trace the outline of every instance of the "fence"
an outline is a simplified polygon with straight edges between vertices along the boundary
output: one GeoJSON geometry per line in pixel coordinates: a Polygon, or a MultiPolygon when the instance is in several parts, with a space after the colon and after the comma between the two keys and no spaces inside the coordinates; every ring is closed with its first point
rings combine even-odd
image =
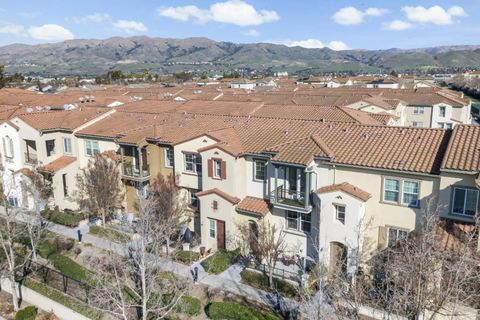
{"type": "Polygon", "coordinates": [[[89,301],[89,294],[93,287],[86,283],[70,277],[58,271],[41,264],[35,262],[31,260],[28,260],[21,271],[20,271],[18,276],[22,279],[30,278],[43,283],[83,302],[88,303],[89,301]]]}
{"type": "MultiPolygon", "coordinates": [[[[274,277],[279,278],[283,280],[287,280],[296,282],[300,284],[301,282],[301,274],[299,270],[299,272],[295,272],[283,269],[278,268],[274,268],[273,273],[274,277]]],[[[256,264],[250,267],[251,268],[261,272],[265,274],[268,274],[268,267],[264,264],[256,264]]]]}

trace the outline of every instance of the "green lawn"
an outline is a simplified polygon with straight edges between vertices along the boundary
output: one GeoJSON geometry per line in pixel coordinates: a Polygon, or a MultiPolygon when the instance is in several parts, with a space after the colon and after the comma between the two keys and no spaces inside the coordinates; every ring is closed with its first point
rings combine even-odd
{"type": "Polygon", "coordinates": [[[215,253],[202,262],[202,264],[206,272],[216,274],[218,274],[224,271],[233,264],[240,258],[240,253],[238,249],[233,251],[220,251],[215,253]]]}
{"type": "Polygon", "coordinates": [[[229,302],[210,302],[206,308],[206,312],[209,318],[215,320],[276,320],[280,319],[272,313],[265,313],[258,310],[235,303],[229,302]]]}
{"type": "Polygon", "coordinates": [[[89,233],[90,233],[99,237],[107,239],[115,242],[122,243],[126,243],[132,240],[131,239],[131,238],[128,234],[112,229],[99,226],[91,226],[90,229],[89,233]]]}
{"type": "Polygon", "coordinates": [[[174,257],[173,255],[174,260],[182,263],[187,265],[191,265],[194,262],[200,259],[200,254],[199,252],[187,251],[180,250],[180,251],[175,252],[174,257]]]}
{"type": "Polygon", "coordinates": [[[80,281],[84,282],[88,284],[93,285],[91,278],[91,271],[82,266],[74,261],[68,257],[60,254],[51,255],[49,259],[57,270],[71,278],[80,281]]]}
{"type": "MultiPolygon", "coordinates": [[[[269,286],[268,277],[262,273],[246,270],[241,272],[242,282],[256,288],[261,289],[267,291],[271,291],[269,286]]],[[[273,277],[274,288],[285,296],[289,298],[296,298],[298,295],[298,288],[292,284],[286,281],[273,277]]]]}
{"type": "Polygon", "coordinates": [[[85,214],[78,212],[63,212],[63,211],[47,209],[42,212],[42,216],[46,219],[57,224],[58,224],[70,227],[77,227],[79,224],[79,222],[85,219],[85,214]]]}
{"type": "Polygon", "coordinates": [[[95,320],[99,320],[103,317],[101,312],[74,298],[66,295],[59,291],[48,286],[44,284],[31,279],[27,278],[23,284],[25,286],[65,306],[91,319],[95,320]]]}

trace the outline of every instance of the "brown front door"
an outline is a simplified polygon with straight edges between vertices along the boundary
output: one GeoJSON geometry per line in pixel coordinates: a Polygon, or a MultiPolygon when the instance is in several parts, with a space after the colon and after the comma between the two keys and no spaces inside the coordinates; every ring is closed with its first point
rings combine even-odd
{"type": "Polygon", "coordinates": [[[217,250],[225,250],[225,222],[223,221],[217,220],[216,223],[217,223],[216,228],[217,226],[217,250]]]}

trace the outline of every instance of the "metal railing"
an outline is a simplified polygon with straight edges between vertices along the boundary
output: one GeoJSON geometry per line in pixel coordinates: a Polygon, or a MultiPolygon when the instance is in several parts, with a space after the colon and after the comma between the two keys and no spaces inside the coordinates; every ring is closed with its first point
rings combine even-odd
{"type": "MultiPolygon", "coordinates": [[[[284,280],[288,280],[296,282],[300,284],[301,280],[301,272],[295,272],[283,269],[278,268],[274,268],[273,271],[273,276],[280,279],[284,280]]],[[[267,265],[266,264],[258,263],[257,264],[253,264],[250,268],[261,272],[266,275],[268,275],[269,270],[267,265]]]]}
{"type": "Polygon", "coordinates": [[[37,164],[38,162],[38,158],[37,154],[33,153],[29,153],[25,152],[25,162],[28,164],[37,164]]]}
{"type": "Polygon", "coordinates": [[[150,175],[149,167],[148,165],[144,165],[142,170],[140,170],[139,166],[134,165],[130,164],[124,164],[123,167],[123,175],[125,176],[137,178],[149,177],[150,175]]]}
{"type": "Polygon", "coordinates": [[[284,204],[288,205],[301,207],[305,206],[305,192],[287,189],[283,186],[279,186],[276,190],[273,191],[274,199],[275,202],[280,204],[284,204]]]}

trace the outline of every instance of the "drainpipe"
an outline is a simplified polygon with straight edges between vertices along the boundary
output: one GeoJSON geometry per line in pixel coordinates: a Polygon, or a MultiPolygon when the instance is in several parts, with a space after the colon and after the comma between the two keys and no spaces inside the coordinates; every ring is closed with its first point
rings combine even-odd
{"type": "Polygon", "coordinates": [[[139,169],[140,177],[143,177],[143,160],[142,149],[141,147],[137,147],[139,162],[138,161],[139,165],[139,169]]]}
{"type": "Polygon", "coordinates": [[[274,187],[273,198],[273,202],[277,202],[277,197],[278,179],[278,166],[276,165],[274,165],[274,187]]]}
{"type": "Polygon", "coordinates": [[[306,176],[305,197],[305,207],[306,209],[309,205],[309,204],[310,198],[309,200],[311,189],[310,191],[311,181],[311,172],[309,171],[306,172],[306,176]]]}

